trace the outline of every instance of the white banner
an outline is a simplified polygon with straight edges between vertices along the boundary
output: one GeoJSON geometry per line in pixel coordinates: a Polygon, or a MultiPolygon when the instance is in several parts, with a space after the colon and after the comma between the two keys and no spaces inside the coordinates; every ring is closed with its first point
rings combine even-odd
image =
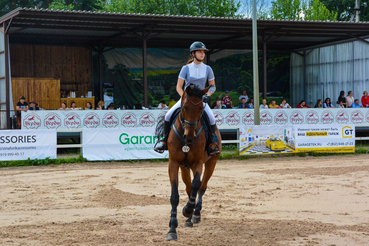
{"type": "MultiPolygon", "coordinates": [[[[168,111],[160,110],[73,110],[68,111],[48,110],[42,110],[40,111],[32,111],[22,112],[22,129],[67,129],[100,128],[148,128],[155,127],[159,117],[164,115],[168,111]]],[[[332,108],[328,109],[322,108],[317,109],[260,109],[260,125],[302,125],[306,124],[310,125],[323,124],[329,125],[334,124],[344,125],[351,124],[358,126],[369,126],[369,108],[352,108],[344,109],[332,108]]],[[[250,109],[222,109],[218,110],[213,110],[217,126],[243,126],[254,125],[254,110],[250,109]]]]}
{"type": "Polygon", "coordinates": [[[90,161],[97,160],[114,160],[147,159],[151,159],[168,158],[168,152],[161,154],[158,153],[153,150],[154,146],[157,141],[157,136],[155,136],[155,128],[119,128],[117,129],[83,129],[82,135],[83,143],[82,153],[83,157],[90,161]]]}
{"type": "Polygon", "coordinates": [[[51,130],[4,130],[0,131],[0,161],[20,160],[35,159],[44,159],[49,157],[51,159],[56,159],[57,150],[57,134],[55,129],[51,130]]]}

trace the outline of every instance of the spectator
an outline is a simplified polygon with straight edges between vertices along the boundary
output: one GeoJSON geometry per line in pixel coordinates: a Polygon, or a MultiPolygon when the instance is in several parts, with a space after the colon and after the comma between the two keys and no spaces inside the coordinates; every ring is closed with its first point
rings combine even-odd
{"type": "Polygon", "coordinates": [[[169,109],[173,107],[174,106],[176,102],[173,97],[170,97],[170,101],[168,105],[168,107],[169,109]]]}
{"type": "Polygon", "coordinates": [[[158,109],[168,109],[168,107],[163,99],[159,104],[158,107],[158,109]]]}
{"type": "Polygon", "coordinates": [[[339,103],[342,102],[343,107],[346,107],[346,101],[345,92],[343,91],[341,91],[340,94],[339,98],[338,96],[337,104],[341,104],[339,103]]]}
{"type": "Polygon", "coordinates": [[[354,99],[355,100],[353,96],[353,92],[352,91],[348,91],[348,96],[346,98],[346,107],[349,107],[347,108],[352,107],[350,106],[354,103],[354,99]]]}
{"type": "Polygon", "coordinates": [[[298,103],[297,108],[309,108],[311,107],[307,105],[305,101],[306,100],[301,100],[299,104],[298,103]]]}
{"type": "Polygon", "coordinates": [[[343,101],[339,101],[339,105],[338,103],[337,108],[345,108],[344,103],[343,105],[343,101]]]}
{"type": "Polygon", "coordinates": [[[222,109],[227,107],[221,103],[223,102],[218,98],[217,97],[216,104],[214,107],[214,109],[222,109]]]}
{"type": "Polygon", "coordinates": [[[216,97],[215,101],[211,106],[212,110],[213,109],[217,106],[218,99],[220,101],[219,97],[216,97]]]}
{"type": "Polygon", "coordinates": [[[85,111],[86,110],[93,110],[93,108],[91,102],[87,102],[86,105],[85,111]]]}
{"type": "Polygon", "coordinates": [[[76,103],[73,101],[71,104],[71,108],[69,109],[73,110],[77,110],[80,109],[76,107],[76,103]]]}
{"type": "Polygon", "coordinates": [[[350,106],[353,108],[359,108],[363,107],[360,103],[359,99],[355,99],[353,104],[350,106]]]}
{"type": "Polygon", "coordinates": [[[101,100],[101,101],[98,102],[98,105],[96,109],[99,110],[104,110],[105,108],[105,102],[101,100]]]}
{"type": "Polygon", "coordinates": [[[231,108],[233,107],[232,100],[229,96],[229,92],[227,89],[225,92],[225,95],[222,100],[222,105],[225,105],[226,108],[231,108]]]}
{"type": "Polygon", "coordinates": [[[21,111],[27,112],[28,108],[28,104],[29,103],[25,102],[25,98],[26,97],[22,96],[21,95],[19,103],[18,101],[16,105],[17,115],[18,125],[18,129],[21,129],[21,111]]]}
{"type": "Polygon", "coordinates": [[[106,109],[111,110],[115,110],[115,105],[112,101],[108,106],[108,108],[106,109]]]}
{"type": "Polygon", "coordinates": [[[31,101],[30,104],[29,110],[40,110],[40,108],[36,106],[38,105],[35,101],[31,101]]]}
{"type": "Polygon", "coordinates": [[[315,108],[322,108],[323,103],[321,99],[318,99],[314,107],[315,108]]]}
{"type": "Polygon", "coordinates": [[[250,98],[248,102],[249,108],[254,108],[254,99],[252,98],[250,98]]]}
{"type": "Polygon", "coordinates": [[[330,98],[326,98],[323,104],[323,108],[334,108],[334,106],[331,102],[330,98]]]}
{"type": "Polygon", "coordinates": [[[238,107],[239,108],[250,108],[248,104],[247,105],[246,100],[247,99],[243,98],[242,97],[241,102],[238,107]]]}
{"type": "Polygon", "coordinates": [[[240,104],[243,97],[244,99],[245,97],[245,102],[249,101],[248,100],[248,98],[246,90],[243,90],[242,93],[242,95],[240,95],[238,101],[239,99],[240,104]]]}
{"type": "Polygon", "coordinates": [[[269,105],[269,108],[279,108],[281,107],[276,104],[276,100],[273,99],[269,105]]]}
{"type": "MultiPolygon", "coordinates": [[[[124,105],[122,105],[121,109],[124,110],[126,109],[126,106],[124,105]]],[[[150,105],[148,108],[150,109],[150,105]]]]}
{"type": "Polygon", "coordinates": [[[268,100],[264,99],[263,98],[262,103],[260,106],[260,109],[267,109],[268,108],[267,101],[268,100]]]}
{"type": "Polygon", "coordinates": [[[281,105],[280,103],[280,108],[291,108],[291,106],[285,101],[287,100],[283,98],[282,101],[281,105]]]}
{"type": "Polygon", "coordinates": [[[58,109],[60,110],[68,110],[66,102],[62,102],[61,106],[62,107],[58,109]]]}
{"type": "Polygon", "coordinates": [[[363,92],[363,96],[361,100],[363,108],[364,107],[369,107],[369,98],[368,93],[369,92],[365,91],[363,92]]]}

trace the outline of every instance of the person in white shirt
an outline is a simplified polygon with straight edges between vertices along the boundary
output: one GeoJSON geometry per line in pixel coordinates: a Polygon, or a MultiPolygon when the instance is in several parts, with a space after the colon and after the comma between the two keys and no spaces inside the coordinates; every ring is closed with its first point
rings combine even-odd
{"type": "Polygon", "coordinates": [[[351,105],[354,103],[354,99],[355,100],[353,96],[353,92],[352,91],[348,91],[348,96],[346,98],[346,105],[348,108],[352,106],[351,105]]]}
{"type": "Polygon", "coordinates": [[[280,105],[281,108],[291,108],[291,107],[286,101],[286,99],[282,99],[282,103],[280,105]]]}
{"type": "Polygon", "coordinates": [[[240,104],[242,100],[244,97],[246,102],[248,101],[248,98],[246,90],[243,90],[242,93],[242,95],[240,95],[238,101],[239,99],[240,104]]]}
{"type": "Polygon", "coordinates": [[[159,104],[158,107],[158,109],[168,109],[168,107],[163,99],[159,104]]]}
{"type": "Polygon", "coordinates": [[[268,108],[267,101],[268,100],[264,99],[263,98],[262,103],[260,106],[260,109],[267,109],[268,108]]]}

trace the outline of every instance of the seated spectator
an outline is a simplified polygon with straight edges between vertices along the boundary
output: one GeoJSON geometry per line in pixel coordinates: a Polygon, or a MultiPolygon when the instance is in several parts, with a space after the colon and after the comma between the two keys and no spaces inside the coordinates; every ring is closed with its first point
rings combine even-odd
{"type": "Polygon", "coordinates": [[[238,107],[239,108],[250,108],[248,104],[247,105],[246,100],[247,99],[243,98],[242,97],[241,102],[238,107]]]}
{"type": "Polygon", "coordinates": [[[60,106],[59,110],[69,110],[67,107],[67,106],[66,102],[62,102],[61,107],[60,106]]]}
{"type": "Polygon", "coordinates": [[[173,107],[174,106],[176,102],[173,97],[170,97],[170,101],[168,105],[168,107],[169,109],[173,107]]]}
{"type": "Polygon", "coordinates": [[[334,108],[334,106],[331,102],[330,98],[326,98],[323,104],[323,108],[334,108]]]}
{"type": "Polygon", "coordinates": [[[267,101],[268,100],[264,99],[263,98],[262,103],[260,106],[260,109],[267,109],[268,108],[267,101]]]}
{"type": "Polygon", "coordinates": [[[215,103],[217,104],[214,106],[214,109],[222,109],[226,108],[226,106],[222,104],[222,102],[218,97],[215,103]]]}
{"type": "Polygon", "coordinates": [[[220,101],[219,97],[216,97],[215,101],[211,106],[212,109],[216,108],[214,107],[217,106],[218,99],[220,101]]]}
{"type": "Polygon", "coordinates": [[[158,107],[158,109],[168,109],[168,107],[163,99],[159,104],[158,107]]]}
{"type": "Polygon", "coordinates": [[[291,108],[291,106],[285,101],[287,100],[283,98],[281,104],[280,103],[280,108],[291,108]]]}
{"type": "Polygon", "coordinates": [[[229,92],[227,89],[225,92],[225,95],[222,100],[222,105],[225,105],[226,108],[231,108],[233,107],[232,100],[229,96],[229,92]]]}
{"type": "Polygon", "coordinates": [[[297,108],[309,108],[311,107],[307,105],[305,101],[306,100],[301,100],[299,104],[298,103],[297,108]]]}
{"type": "Polygon", "coordinates": [[[314,107],[315,108],[322,108],[323,103],[321,99],[318,99],[314,107]]]}
{"type": "Polygon", "coordinates": [[[276,100],[273,99],[269,105],[269,108],[279,108],[281,107],[276,104],[276,100]]]}
{"type": "Polygon", "coordinates": [[[111,110],[115,110],[115,105],[112,101],[108,106],[108,108],[106,109],[111,110]]]}
{"type": "Polygon", "coordinates": [[[101,100],[101,101],[98,102],[98,105],[96,109],[99,110],[104,110],[105,108],[105,102],[101,100]]]}
{"type": "Polygon", "coordinates": [[[337,104],[337,108],[345,108],[345,107],[343,103],[343,101],[340,101],[338,105],[337,104]]]}
{"type": "Polygon", "coordinates": [[[93,110],[91,102],[87,102],[86,105],[85,111],[86,110],[93,110]]]}
{"type": "Polygon", "coordinates": [[[245,97],[245,102],[249,101],[248,100],[248,98],[246,90],[243,90],[242,93],[242,95],[240,95],[238,101],[239,99],[240,104],[243,97],[244,99],[245,97]]]}
{"type": "Polygon", "coordinates": [[[35,101],[31,101],[30,104],[29,110],[40,110],[40,108],[36,106],[38,105],[35,101]]]}
{"type": "Polygon", "coordinates": [[[343,91],[341,91],[340,94],[339,98],[338,96],[337,104],[341,104],[339,103],[342,102],[343,107],[346,107],[346,101],[345,92],[343,91]]]}
{"type": "Polygon", "coordinates": [[[252,98],[250,98],[248,102],[248,104],[250,108],[254,108],[254,99],[252,98]]]}
{"type": "Polygon", "coordinates": [[[346,98],[346,107],[349,107],[347,108],[352,107],[350,106],[354,103],[354,99],[355,100],[353,96],[353,92],[352,91],[348,91],[348,96],[346,98]]]}
{"type": "Polygon", "coordinates": [[[350,106],[353,108],[359,108],[363,107],[360,103],[359,99],[355,99],[353,104],[350,106]]]}
{"type": "Polygon", "coordinates": [[[363,92],[363,96],[361,100],[363,108],[364,107],[369,107],[369,98],[368,93],[369,92],[365,91],[363,92]]]}
{"type": "Polygon", "coordinates": [[[78,110],[80,109],[76,107],[76,103],[73,101],[71,104],[71,108],[69,109],[74,110],[78,110]]]}

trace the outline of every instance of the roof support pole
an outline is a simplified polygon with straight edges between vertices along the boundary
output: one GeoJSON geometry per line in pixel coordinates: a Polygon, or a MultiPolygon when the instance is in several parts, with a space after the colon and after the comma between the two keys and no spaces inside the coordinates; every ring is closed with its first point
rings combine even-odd
{"type": "Polygon", "coordinates": [[[263,80],[264,84],[263,89],[263,96],[266,100],[267,96],[267,43],[265,42],[263,42],[263,80]]]}
{"type": "Polygon", "coordinates": [[[9,70],[9,37],[8,32],[10,24],[9,24],[5,22],[3,23],[4,33],[4,48],[5,68],[5,76],[6,102],[6,119],[7,129],[11,129],[10,112],[10,89],[11,83],[10,85],[9,70]]]}
{"type": "MultiPolygon", "coordinates": [[[[147,76],[147,39],[145,38],[143,38],[143,45],[142,54],[143,60],[142,58],[143,64],[143,92],[144,106],[147,107],[148,105],[148,93],[147,76]]],[[[145,29],[143,29],[143,35],[141,36],[145,37],[145,29]]]]}
{"type": "Polygon", "coordinates": [[[259,96],[259,89],[258,60],[258,56],[257,25],[257,21],[256,4],[256,0],[253,0],[252,28],[253,50],[253,74],[254,104],[254,125],[260,125],[259,96]]]}

